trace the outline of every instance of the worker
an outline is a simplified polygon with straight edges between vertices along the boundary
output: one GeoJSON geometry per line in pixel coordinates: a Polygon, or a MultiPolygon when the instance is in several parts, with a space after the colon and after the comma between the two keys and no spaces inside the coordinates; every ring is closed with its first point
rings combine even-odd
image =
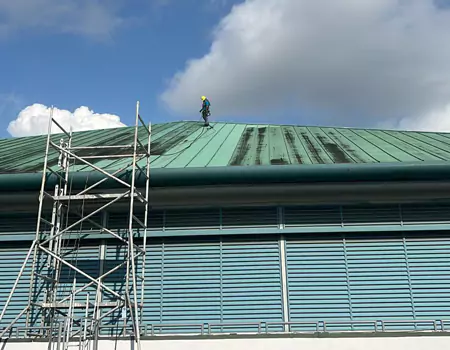
{"type": "Polygon", "coordinates": [[[204,126],[209,126],[209,123],[208,118],[210,115],[210,103],[208,99],[204,96],[201,96],[202,103],[202,107],[200,111],[198,112],[202,113],[202,118],[203,118],[205,123],[204,126]]]}

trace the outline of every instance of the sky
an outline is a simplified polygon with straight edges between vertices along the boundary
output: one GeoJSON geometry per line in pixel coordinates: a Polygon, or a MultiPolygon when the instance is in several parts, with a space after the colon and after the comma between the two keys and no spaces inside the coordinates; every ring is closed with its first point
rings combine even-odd
{"type": "Polygon", "coordinates": [[[181,120],[198,120],[202,94],[211,100],[212,121],[382,128],[450,132],[450,0],[269,0],[0,0],[0,138],[45,134],[50,106],[55,106],[54,115],[65,127],[80,130],[133,125],[136,101],[140,100],[140,115],[153,123],[181,120]]]}

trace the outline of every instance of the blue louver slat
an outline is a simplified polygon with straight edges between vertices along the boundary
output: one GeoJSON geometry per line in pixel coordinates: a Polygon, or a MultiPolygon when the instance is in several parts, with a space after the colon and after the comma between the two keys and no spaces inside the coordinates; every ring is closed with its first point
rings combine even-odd
{"type": "MultiPolygon", "coordinates": [[[[22,245],[18,246],[17,244],[3,243],[0,247],[0,306],[2,309],[7,299],[12,286],[13,286],[30,247],[26,245],[22,245]]],[[[15,293],[7,310],[6,313],[0,323],[0,329],[3,329],[8,326],[11,322],[28,304],[28,298],[30,285],[31,261],[29,261],[22,277],[20,280],[15,293]]],[[[24,315],[14,326],[14,332],[16,327],[24,327],[26,318],[24,315]]]]}
{"type": "Polygon", "coordinates": [[[144,323],[155,327],[155,333],[200,333],[200,325],[211,324],[212,332],[256,331],[258,327],[254,324],[261,322],[282,321],[282,307],[281,276],[279,248],[277,241],[256,243],[211,241],[202,243],[188,242],[168,242],[161,244],[152,244],[148,246],[146,276],[144,323]],[[170,324],[188,324],[193,325],[177,328],[160,326],[170,324]],[[236,326],[232,324],[243,322],[252,324],[236,326]]]}
{"type": "MultiPolygon", "coordinates": [[[[82,271],[96,279],[99,275],[99,268],[100,264],[99,257],[99,246],[81,246],[74,250],[75,245],[66,242],[63,251],[65,255],[65,259],[71,264],[75,266],[82,271]]],[[[70,297],[73,287],[74,279],[76,279],[75,289],[78,289],[91,282],[91,281],[68,266],[63,265],[61,268],[57,296],[58,300],[61,300],[66,297],[70,297]]],[[[76,294],[74,301],[76,303],[86,304],[87,299],[87,295],[89,292],[89,299],[92,306],[95,300],[96,290],[96,285],[91,285],[91,286],[76,294]]],[[[74,327],[77,331],[81,325],[81,321],[85,316],[85,308],[74,308],[74,327]]],[[[40,262],[39,266],[43,267],[43,272],[47,268],[40,262]]],[[[90,308],[89,315],[92,315],[92,308],[90,308]]],[[[68,308],[63,311],[68,313],[68,308]]],[[[64,302],[68,303],[69,299],[64,302]]],[[[43,295],[41,292],[41,298],[43,295]]],[[[41,254],[45,256],[42,252],[41,254]]]]}
{"type": "Polygon", "coordinates": [[[278,224],[277,215],[277,207],[259,207],[251,208],[245,207],[243,208],[223,208],[221,211],[221,223],[223,229],[236,228],[244,228],[271,227],[276,228],[278,224]]]}
{"type": "Polygon", "coordinates": [[[414,204],[402,204],[402,219],[405,225],[406,224],[431,223],[436,222],[446,223],[450,223],[450,203],[416,203],[414,204]]]}
{"type": "Polygon", "coordinates": [[[285,227],[293,227],[336,226],[340,226],[342,222],[341,212],[339,206],[289,206],[284,208],[285,227]]]}
{"type": "Polygon", "coordinates": [[[37,223],[36,213],[19,213],[21,214],[13,213],[2,213],[0,216],[0,235],[5,235],[13,233],[15,234],[22,233],[32,233],[36,231],[36,221],[37,223]]]}
{"type": "MultiPolygon", "coordinates": [[[[165,243],[162,247],[162,260],[160,273],[155,267],[149,266],[148,274],[152,271],[151,275],[155,273],[161,276],[160,280],[154,280],[153,284],[147,284],[147,289],[152,288],[156,293],[156,289],[159,285],[160,308],[158,317],[152,317],[156,322],[151,324],[193,324],[193,326],[184,326],[175,330],[179,333],[199,333],[199,325],[208,322],[220,322],[220,290],[221,286],[220,271],[220,243],[199,243],[195,244],[173,243],[165,243]]],[[[173,333],[174,328],[157,328],[154,332],[173,333]]]]}
{"type": "Polygon", "coordinates": [[[342,206],[342,218],[343,224],[347,226],[352,225],[370,224],[371,225],[392,225],[399,224],[401,220],[400,209],[399,205],[390,205],[386,204],[384,205],[366,205],[342,206]]]}
{"type": "Polygon", "coordinates": [[[290,206],[284,207],[285,228],[306,227],[327,227],[372,226],[387,225],[393,226],[427,224],[446,224],[450,223],[450,204],[446,203],[417,203],[413,204],[372,204],[333,206],[290,206]]]}
{"type": "Polygon", "coordinates": [[[416,317],[419,319],[450,319],[450,238],[446,237],[441,238],[437,237],[431,237],[427,239],[410,237],[406,239],[406,243],[412,290],[414,300],[416,317]]]}
{"type": "Polygon", "coordinates": [[[256,322],[282,322],[282,299],[280,258],[278,242],[274,242],[246,243],[223,243],[221,251],[222,269],[222,319],[223,323],[243,322],[253,324],[248,326],[230,327],[223,329],[228,332],[257,331],[256,322]]]}
{"type": "Polygon", "coordinates": [[[163,244],[148,244],[146,250],[146,258],[145,281],[144,299],[145,301],[143,311],[143,323],[148,325],[151,324],[157,324],[161,323],[161,318],[162,288],[161,283],[163,276],[163,244]]]}
{"type": "MultiPolygon", "coordinates": [[[[373,237],[362,237],[348,235],[337,240],[332,240],[325,237],[317,237],[313,240],[287,240],[286,247],[290,321],[326,321],[328,330],[373,330],[373,325],[349,324],[333,324],[333,322],[368,321],[381,320],[385,321],[406,320],[437,320],[450,318],[450,284],[447,280],[450,273],[450,239],[447,234],[430,234],[426,239],[423,234],[396,234],[373,237]]],[[[429,329],[430,324],[414,324],[386,323],[386,330],[412,330],[429,329]]],[[[311,326],[294,326],[293,330],[313,330],[311,326]]]]}
{"type": "MultiPolygon", "coordinates": [[[[300,241],[288,240],[286,244],[286,257],[289,306],[289,320],[294,322],[311,321],[338,321],[349,320],[351,312],[350,308],[344,249],[342,240],[325,242],[309,240],[300,241]]],[[[306,325],[293,325],[291,330],[308,331],[315,331],[315,325],[310,324],[306,325]]]]}
{"type": "MultiPolygon", "coordinates": [[[[356,321],[381,319],[385,320],[400,319],[410,320],[414,318],[414,314],[408,278],[408,273],[403,242],[401,238],[385,239],[350,239],[346,239],[345,246],[349,279],[349,291],[351,299],[352,319],[356,321]]],[[[365,326],[357,325],[356,329],[363,330],[365,326]]],[[[366,325],[368,331],[370,326],[366,325]]]]}
{"type": "Polygon", "coordinates": [[[167,210],[165,213],[164,222],[164,226],[166,230],[175,230],[190,229],[194,230],[201,229],[218,229],[220,226],[220,213],[218,209],[211,209],[167,210]]]}
{"type": "MultiPolygon", "coordinates": [[[[105,248],[105,259],[101,261],[103,266],[102,275],[120,265],[126,260],[127,252],[127,247],[124,243],[117,245],[107,245],[105,248]]],[[[123,334],[123,328],[122,309],[117,309],[102,320],[103,326],[101,330],[101,334],[111,336],[115,336],[123,334]]],[[[122,295],[125,295],[126,287],[126,263],[119,268],[105,277],[104,277],[103,281],[106,286],[122,295]]],[[[103,302],[113,302],[118,301],[116,297],[105,291],[103,302]]],[[[141,275],[141,259],[136,259],[137,274],[141,275]]],[[[106,308],[101,312],[105,313],[110,311],[112,309],[106,308]]],[[[131,293],[132,289],[130,284],[129,292],[131,293]]],[[[130,331],[131,329],[126,330],[130,331]]],[[[139,300],[140,295],[138,297],[139,300]]]]}
{"type": "MultiPolygon", "coordinates": [[[[450,203],[426,203],[390,204],[380,204],[293,206],[278,207],[273,206],[243,207],[202,208],[151,210],[148,216],[148,232],[159,237],[203,235],[207,236],[227,234],[233,235],[242,234],[278,234],[284,232],[292,233],[325,232],[347,232],[378,231],[389,232],[393,230],[398,231],[412,231],[430,229],[445,231],[450,227],[450,203]]],[[[33,240],[36,222],[36,213],[2,213],[0,217],[0,241],[19,240],[33,240]]],[[[120,234],[126,234],[128,227],[128,214],[123,212],[110,212],[107,227],[120,234]]],[[[71,238],[75,239],[81,231],[89,234],[88,239],[110,239],[109,235],[101,234],[95,226],[85,222],[82,227],[76,227],[71,230],[71,238]]],[[[143,230],[139,223],[134,221],[133,226],[137,236],[142,237],[143,230]]],[[[98,223],[102,221],[100,214],[90,218],[98,223]]],[[[134,213],[144,222],[144,211],[134,213]]],[[[71,215],[69,222],[73,222],[78,218],[71,215]]]]}

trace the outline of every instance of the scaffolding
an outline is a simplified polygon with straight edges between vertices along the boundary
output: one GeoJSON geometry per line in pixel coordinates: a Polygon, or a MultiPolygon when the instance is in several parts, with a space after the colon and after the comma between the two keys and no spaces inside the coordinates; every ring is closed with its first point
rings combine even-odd
{"type": "MultiPolygon", "coordinates": [[[[2,339],[22,317],[26,317],[26,329],[29,335],[46,338],[59,349],[67,350],[73,339],[79,339],[79,347],[85,349],[93,345],[96,350],[101,326],[115,314],[120,314],[122,335],[131,336],[140,350],[140,340],[145,280],[145,260],[149,203],[150,157],[151,124],[146,125],[139,113],[139,100],[136,105],[134,135],[129,134],[130,143],[95,146],[82,146],[84,138],[75,139],[72,130],[67,131],[54,119],[52,106],[50,113],[35,237],[0,315],[0,322],[14,297],[20,279],[24,277],[25,272],[31,263],[30,286],[27,305],[0,334],[2,339]],[[101,253],[98,261],[102,266],[95,274],[88,268],[77,266],[77,259],[87,238],[109,239],[126,249],[126,253],[115,260],[115,266],[105,266],[101,253]],[[127,208],[128,217],[123,232],[108,228],[108,213],[115,204],[127,208]],[[73,173],[91,168],[89,174],[96,174],[95,180],[79,192],[73,189],[73,173]],[[140,191],[135,184],[138,176],[145,179],[145,188],[140,191]],[[114,275],[115,281],[122,281],[119,287],[104,280],[114,275]],[[117,186],[110,186],[106,189],[99,186],[107,181],[114,182],[117,186]],[[52,162],[49,155],[52,150],[57,151],[58,159],[52,162]],[[112,161],[121,166],[111,172],[109,165],[112,161]],[[122,180],[118,174],[127,172],[128,181],[122,180]],[[49,175],[58,180],[53,183],[48,181],[49,175]],[[83,223],[89,225],[89,230],[82,230],[83,223]],[[147,144],[140,139],[139,134],[143,134],[147,144]],[[72,279],[67,284],[68,276],[72,279]],[[56,129],[61,131],[54,135],[56,129]]],[[[98,257],[92,257],[93,265],[98,257]]]]}

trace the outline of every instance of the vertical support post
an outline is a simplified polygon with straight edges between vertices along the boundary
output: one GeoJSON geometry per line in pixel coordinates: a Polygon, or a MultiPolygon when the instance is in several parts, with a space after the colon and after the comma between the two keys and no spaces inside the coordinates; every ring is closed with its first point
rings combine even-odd
{"type": "MultiPolygon", "coordinates": [[[[91,293],[87,293],[86,302],[85,316],[84,323],[83,332],[83,336],[81,336],[81,330],[80,333],[80,339],[82,339],[83,345],[83,349],[86,345],[87,337],[87,328],[89,313],[90,294],[91,293]]],[[[81,325],[80,326],[81,328],[81,325]]]]}
{"type": "MultiPolygon", "coordinates": [[[[282,295],[283,311],[283,322],[289,322],[289,309],[288,302],[289,304],[288,291],[287,275],[286,256],[286,242],[285,237],[281,234],[279,241],[280,252],[281,268],[282,295]]],[[[289,325],[285,324],[283,328],[284,333],[289,331],[289,325]]]]}
{"type": "Polygon", "coordinates": [[[141,314],[140,323],[142,323],[143,313],[143,309],[145,286],[145,274],[146,256],[147,236],[147,232],[149,209],[149,197],[150,175],[150,166],[151,144],[151,123],[149,123],[148,128],[149,132],[148,133],[147,155],[146,168],[146,192],[145,196],[146,204],[145,202],[144,222],[144,226],[143,243],[142,250],[143,248],[142,263],[141,276],[142,280],[141,285],[141,297],[140,302],[141,314]]]}
{"type": "MultiPolygon", "coordinates": [[[[135,335],[138,346],[138,350],[140,350],[140,329],[138,321],[137,295],[136,278],[136,273],[134,255],[133,225],[134,217],[134,203],[135,187],[136,165],[136,157],[138,138],[139,112],[139,101],[137,101],[136,108],[135,127],[135,131],[133,149],[132,175],[131,186],[130,199],[129,222],[129,239],[128,248],[130,253],[129,258],[131,261],[131,269],[133,274],[133,278],[132,282],[133,286],[133,298],[134,310],[130,310],[131,318],[134,325],[135,335]]],[[[127,280],[129,281],[129,271],[127,271],[127,280]]],[[[127,294],[129,289],[127,284],[127,294]]]]}
{"type": "MultiPolygon", "coordinates": [[[[40,239],[40,229],[43,206],[45,186],[46,182],[46,176],[47,172],[49,151],[50,145],[51,133],[53,117],[54,108],[52,104],[50,111],[50,114],[48,124],[48,130],[46,142],[46,147],[45,152],[41,185],[39,196],[39,202],[37,220],[35,236],[35,242],[38,243],[40,239]]],[[[28,299],[28,308],[26,318],[26,327],[29,327],[30,313],[35,309],[32,306],[32,301],[34,278],[35,273],[37,256],[38,244],[36,244],[34,249],[33,260],[30,277],[30,283],[28,299]]]]}

